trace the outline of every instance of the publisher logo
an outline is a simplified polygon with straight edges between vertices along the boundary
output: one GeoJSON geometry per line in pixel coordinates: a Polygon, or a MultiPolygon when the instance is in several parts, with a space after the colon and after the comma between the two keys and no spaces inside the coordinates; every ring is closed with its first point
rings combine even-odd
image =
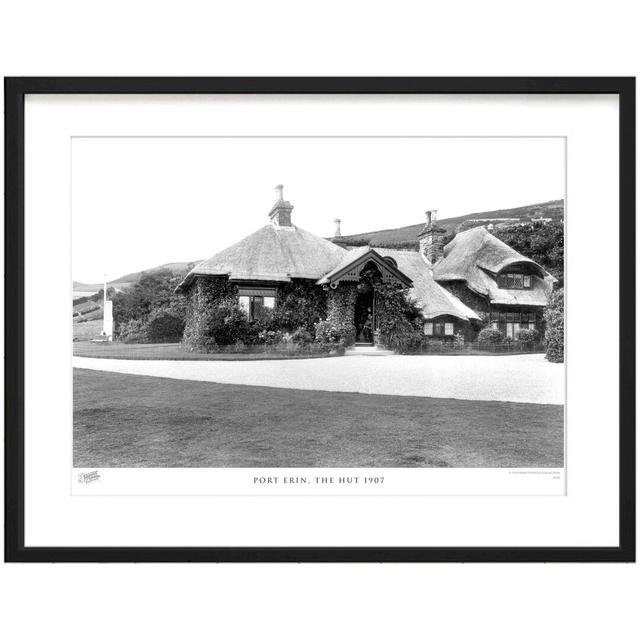
{"type": "Polygon", "coordinates": [[[94,471],[90,472],[78,473],[78,483],[83,484],[88,484],[99,480],[100,478],[98,471],[94,471]]]}

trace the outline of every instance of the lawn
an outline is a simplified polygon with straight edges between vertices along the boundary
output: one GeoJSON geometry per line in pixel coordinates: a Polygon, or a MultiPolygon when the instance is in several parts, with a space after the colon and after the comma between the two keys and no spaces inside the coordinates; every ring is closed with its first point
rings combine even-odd
{"type": "Polygon", "coordinates": [[[74,467],[563,467],[563,407],[556,405],[447,399],[299,390],[190,381],[74,369],[74,467]]]}

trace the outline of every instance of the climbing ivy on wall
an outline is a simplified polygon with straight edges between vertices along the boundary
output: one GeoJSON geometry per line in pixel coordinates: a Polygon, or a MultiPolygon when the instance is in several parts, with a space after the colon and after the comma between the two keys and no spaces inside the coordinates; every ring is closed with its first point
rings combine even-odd
{"type": "MultiPolygon", "coordinates": [[[[265,310],[264,318],[251,324],[246,314],[239,306],[237,286],[224,278],[199,278],[187,294],[186,317],[183,345],[191,351],[216,351],[221,345],[246,344],[261,344],[263,332],[294,332],[301,329],[314,333],[317,342],[338,343],[349,346],[355,342],[356,330],[354,323],[357,292],[357,284],[343,281],[334,289],[324,290],[313,283],[301,281],[289,283],[279,288],[277,307],[272,311],[265,310]]],[[[402,352],[408,350],[421,339],[421,320],[420,311],[407,295],[406,289],[400,283],[384,283],[376,269],[361,273],[361,280],[371,285],[375,293],[378,324],[377,340],[386,347],[402,352]]]]}
{"type": "Polygon", "coordinates": [[[220,345],[233,344],[238,341],[244,339],[248,332],[248,320],[246,314],[239,306],[237,296],[237,286],[224,278],[214,278],[208,279],[198,278],[195,284],[188,293],[185,328],[183,338],[183,345],[190,350],[207,351],[213,351],[220,345]]]}
{"type": "Polygon", "coordinates": [[[347,282],[341,282],[336,289],[330,289],[327,306],[327,318],[336,321],[345,321],[353,322],[357,292],[354,284],[347,282]]]}
{"type": "Polygon", "coordinates": [[[313,281],[307,281],[299,280],[279,286],[277,305],[272,315],[272,321],[277,329],[291,331],[303,328],[309,331],[313,331],[314,326],[317,322],[326,317],[327,311],[327,293],[313,281]]]}
{"type": "Polygon", "coordinates": [[[356,334],[354,322],[356,297],[357,295],[355,283],[341,282],[336,289],[329,289],[327,297],[327,312],[326,319],[316,323],[316,340],[323,342],[339,342],[348,347],[355,342],[356,334]]]}
{"type": "Polygon", "coordinates": [[[262,343],[261,332],[294,332],[301,328],[313,333],[315,324],[327,315],[327,293],[314,282],[299,280],[279,286],[277,304],[274,310],[264,309],[262,318],[250,324],[245,312],[240,307],[238,301],[238,287],[224,278],[199,278],[189,291],[183,340],[183,345],[190,350],[201,351],[214,351],[221,345],[242,343],[247,344],[262,343]]]}
{"type": "Polygon", "coordinates": [[[397,282],[384,282],[376,270],[371,270],[362,274],[361,279],[370,283],[374,290],[376,298],[376,312],[378,323],[378,329],[376,335],[377,340],[382,346],[400,352],[407,352],[420,343],[422,336],[422,326],[421,311],[412,300],[408,297],[406,288],[397,282]]]}

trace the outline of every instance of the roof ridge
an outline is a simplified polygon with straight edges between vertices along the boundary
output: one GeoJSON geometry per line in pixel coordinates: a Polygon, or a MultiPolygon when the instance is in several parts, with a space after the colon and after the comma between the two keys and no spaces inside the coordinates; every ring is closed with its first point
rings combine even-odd
{"type": "Polygon", "coordinates": [[[478,225],[480,226],[473,227],[456,233],[456,236],[461,235],[468,234],[472,232],[475,232],[479,230],[484,231],[484,235],[491,235],[489,231],[483,226],[485,225],[478,225]]]}
{"type": "Polygon", "coordinates": [[[380,249],[388,251],[402,252],[407,253],[414,253],[416,254],[421,253],[417,250],[409,249],[398,249],[390,247],[384,247],[380,246],[380,247],[371,246],[372,249],[380,249]]]}

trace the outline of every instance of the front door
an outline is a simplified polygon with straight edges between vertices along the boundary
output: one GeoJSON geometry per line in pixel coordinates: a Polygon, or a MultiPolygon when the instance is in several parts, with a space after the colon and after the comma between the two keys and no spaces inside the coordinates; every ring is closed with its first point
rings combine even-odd
{"type": "Polygon", "coordinates": [[[356,342],[373,343],[374,319],[375,310],[374,309],[374,294],[373,287],[368,283],[361,282],[357,288],[357,294],[355,307],[354,322],[356,329],[356,342]]]}

